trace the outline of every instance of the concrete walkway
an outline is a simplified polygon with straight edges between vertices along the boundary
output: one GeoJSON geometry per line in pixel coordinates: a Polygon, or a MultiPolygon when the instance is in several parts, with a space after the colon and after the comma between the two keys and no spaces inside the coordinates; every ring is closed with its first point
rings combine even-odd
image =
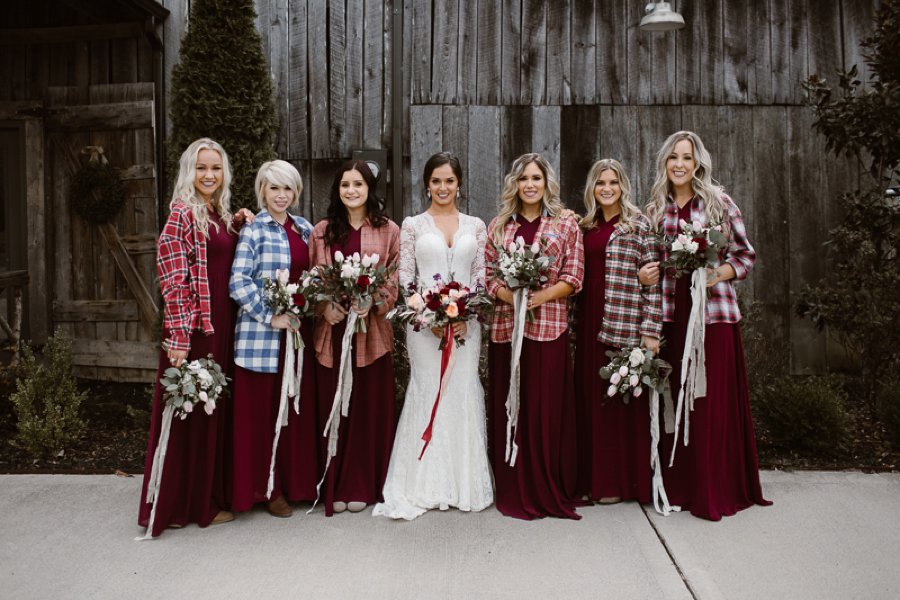
{"type": "Polygon", "coordinates": [[[170,530],[152,542],[134,543],[140,479],[109,476],[0,475],[0,598],[240,598],[457,599],[480,598],[751,599],[900,598],[900,474],[869,475],[852,472],[764,472],[762,485],[775,506],[752,508],[713,524],[681,513],[664,518],[633,503],[581,509],[581,522],[547,519],[529,523],[503,517],[492,508],[480,513],[432,512],[410,523],[345,513],[326,520],[321,509],[309,516],[299,509],[290,520],[275,519],[258,509],[222,526],[170,530]]]}

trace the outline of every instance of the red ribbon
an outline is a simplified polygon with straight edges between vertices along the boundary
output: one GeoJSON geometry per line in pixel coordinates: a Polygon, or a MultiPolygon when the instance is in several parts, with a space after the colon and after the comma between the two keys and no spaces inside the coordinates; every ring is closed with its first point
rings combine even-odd
{"type": "Polygon", "coordinates": [[[455,344],[452,325],[447,325],[444,334],[444,345],[442,349],[440,377],[437,395],[433,405],[430,419],[427,427],[420,438],[425,442],[419,457],[420,461],[432,438],[433,427],[437,409],[440,401],[445,375],[455,344]]]}

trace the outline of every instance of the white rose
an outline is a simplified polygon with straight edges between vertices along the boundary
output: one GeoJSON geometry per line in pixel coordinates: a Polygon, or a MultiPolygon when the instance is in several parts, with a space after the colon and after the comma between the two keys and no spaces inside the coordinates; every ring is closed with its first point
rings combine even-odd
{"type": "Polygon", "coordinates": [[[216,395],[221,394],[222,390],[223,389],[221,385],[216,385],[214,389],[216,395]]]}
{"type": "Polygon", "coordinates": [[[537,254],[540,252],[540,244],[536,241],[532,243],[531,248],[532,253],[537,254]]]}
{"type": "Polygon", "coordinates": [[[336,263],[340,263],[344,261],[344,256],[341,251],[336,251],[334,255],[334,260],[336,263]]]}
{"type": "Polygon", "coordinates": [[[673,252],[680,251],[684,249],[684,246],[679,238],[677,238],[673,241],[672,246],[672,250],[673,252]]]}
{"type": "Polygon", "coordinates": [[[698,232],[702,229],[702,225],[698,220],[694,220],[692,224],[693,228],[696,232],[698,232]]]}
{"type": "Polygon", "coordinates": [[[281,285],[286,285],[289,280],[289,269],[276,269],[275,274],[276,278],[281,285]]]}
{"type": "Polygon", "coordinates": [[[289,284],[284,287],[287,293],[287,294],[292,295],[296,294],[299,288],[299,284],[289,284]]]}
{"type": "Polygon", "coordinates": [[[353,261],[357,264],[359,264],[361,260],[360,254],[359,252],[355,252],[353,255],[353,261]]]}
{"type": "Polygon", "coordinates": [[[639,382],[639,378],[637,374],[632,374],[629,379],[629,383],[632,388],[637,387],[639,382]]]}
{"type": "Polygon", "coordinates": [[[206,391],[200,391],[198,395],[199,399],[204,402],[208,402],[208,395],[206,391]]]}
{"type": "Polygon", "coordinates": [[[515,242],[510,242],[509,247],[508,245],[508,250],[510,253],[514,253],[516,250],[516,246],[515,242]]]}
{"type": "Polygon", "coordinates": [[[685,247],[690,253],[696,253],[699,247],[698,243],[692,240],[687,243],[685,247]]]}
{"type": "Polygon", "coordinates": [[[364,255],[361,262],[363,267],[368,268],[372,263],[371,257],[368,255],[364,255]]]}
{"type": "Polygon", "coordinates": [[[371,264],[374,265],[378,264],[380,260],[380,255],[377,253],[375,253],[371,255],[371,264]]]}
{"type": "Polygon", "coordinates": [[[632,366],[637,366],[642,364],[644,360],[645,356],[643,350],[639,348],[634,348],[631,352],[629,356],[629,361],[632,366]]]}

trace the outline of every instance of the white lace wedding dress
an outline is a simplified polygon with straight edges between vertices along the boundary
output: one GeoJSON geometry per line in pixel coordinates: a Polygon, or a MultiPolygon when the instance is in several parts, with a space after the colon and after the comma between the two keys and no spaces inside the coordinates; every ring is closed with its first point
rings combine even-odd
{"type": "MultiPolygon", "coordinates": [[[[493,483],[487,455],[484,397],[478,374],[482,327],[475,321],[470,321],[464,345],[456,348],[456,360],[445,395],[441,399],[434,422],[432,438],[422,459],[418,459],[424,443],[421,437],[428,424],[439,384],[441,353],[438,349],[439,339],[429,330],[415,331],[407,326],[407,346],[410,364],[410,380],[393,447],[387,479],[383,490],[384,502],[374,506],[373,515],[412,520],[432,508],[444,510],[452,506],[465,511],[480,511],[493,503],[493,483]]],[[[460,214],[458,228],[450,248],[428,213],[404,219],[401,231],[399,277],[402,287],[413,281],[431,283],[435,274],[440,274],[448,282],[451,274],[456,281],[469,286],[484,282],[486,230],[484,223],[476,217],[460,214]]]]}

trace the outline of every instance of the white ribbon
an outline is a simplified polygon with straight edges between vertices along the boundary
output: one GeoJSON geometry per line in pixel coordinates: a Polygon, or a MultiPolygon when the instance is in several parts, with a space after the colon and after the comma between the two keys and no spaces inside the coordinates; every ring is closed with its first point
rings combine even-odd
{"type": "Polygon", "coordinates": [[[348,417],[349,405],[353,382],[353,374],[350,348],[355,331],[358,314],[351,310],[347,317],[346,327],[341,342],[341,353],[338,371],[338,380],[332,407],[323,434],[328,440],[326,463],[323,475],[317,486],[317,497],[308,513],[313,511],[321,495],[320,489],[327,475],[331,460],[337,453],[340,420],[340,416],[348,417]]]}
{"type": "Polygon", "coordinates": [[[684,446],[689,444],[689,416],[694,407],[694,399],[706,396],[707,390],[705,352],[706,275],[705,266],[695,270],[692,275],[691,286],[692,307],[689,317],[683,357],[682,357],[679,393],[675,414],[674,441],[669,466],[673,465],[677,446],[679,424],[683,414],[684,422],[684,446]]]}
{"type": "Polygon", "coordinates": [[[515,466],[519,446],[515,443],[520,405],[520,359],[524,336],[527,313],[527,289],[521,288],[513,293],[514,318],[513,323],[509,389],[505,406],[507,419],[505,460],[511,467],[515,466]]]}
{"type": "Polygon", "coordinates": [[[650,402],[650,422],[651,440],[650,463],[653,470],[652,485],[652,492],[654,507],[657,512],[665,516],[674,511],[680,511],[680,506],[670,506],[664,486],[662,474],[662,467],[659,452],[660,429],[659,422],[659,415],[660,397],[656,389],[651,387],[650,402]]]}
{"type": "Polygon", "coordinates": [[[288,415],[287,402],[288,398],[294,398],[294,412],[299,415],[300,390],[302,377],[303,355],[304,344],[301,336],[288,331],[286,336],[284,368],[280,394],[278,415],[275,426],[275,434],[273,442],[266,496],[270,500],[274,486],[274,473],[277,451],[280,435],[280,430],[288,425],[288,415]]]}
{"type": "Polygon", "coordinates": [[[134,538],[136,542],[151,539],[156,514],[157,502],[159,495],[171,426],[175,409],[173,405],[167,404],[164,408],[159,442],[155,451],[148,482],[145,502],[153,504],[147,528],[144,536],[134,538]]]}

